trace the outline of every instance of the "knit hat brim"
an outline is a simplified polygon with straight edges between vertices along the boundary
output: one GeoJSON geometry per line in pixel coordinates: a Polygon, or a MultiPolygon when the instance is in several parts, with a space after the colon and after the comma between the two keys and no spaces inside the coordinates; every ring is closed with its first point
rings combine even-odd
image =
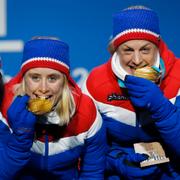
{"type": "Polygon", "coordinates": [[[139,30],[132,31],[134,30],[130,31],[126,32],[128,33],[123,33],[118,35],[114,38],[112,39],[108,45],[108,50],[112,55],[115,52],[119,45],[127,41],[132,40],[145,40],[149,41],[153,43],[157,46],[159,46],[160,38],[161,37],[157,34],[150,32],[146,31],[144,32],[141,30],[137,31],[139,30]]]}
{"type": "Polygon", "coordinates": [[[26,62],[22,64],[21,69],[21,73],[23,74],[27,71],[32,68],[36,68],[40,67],[45,68],[49,68],[54,69],[63,73],[67,75],[65,76],[69,76],[69,68],[66,64],[61,61],[54,59],[45,57],[41,57],[35,58],[37,57],[33,58],[32,58],[28,60],[26,60],[26,62]]]}
{"type": "Polygon", "coordinates": [[[34,39],[27,42],[24,47],[23,56],[21,67],[21,73],[23,74],[30,69],[35,68],[41,67],[54,69],[59,71],[63,73],[68,77],[70,72],[69,61],[69,48],[67,44],[59,40],[47,39],[34,39]]]}

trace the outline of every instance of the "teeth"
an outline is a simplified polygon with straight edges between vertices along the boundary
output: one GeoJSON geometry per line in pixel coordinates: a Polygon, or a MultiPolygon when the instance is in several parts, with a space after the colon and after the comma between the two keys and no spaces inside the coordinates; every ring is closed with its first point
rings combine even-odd
{"type": "Polygon", "coordinates": [[[42,95],[34,94],[35,96],[35,98],[40,99],[48,99],[52,97],[52,95],[42,95]]]}
{"type": "Polygon", "coordinates": [[[43,99],[47,99],[51,96],[38,96],[37,98],[43,99]]]}

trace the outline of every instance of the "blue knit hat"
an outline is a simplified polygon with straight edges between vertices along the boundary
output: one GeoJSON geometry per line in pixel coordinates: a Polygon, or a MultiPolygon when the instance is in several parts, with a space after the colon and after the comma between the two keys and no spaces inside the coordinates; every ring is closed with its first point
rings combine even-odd
{"type": "Polygon", "coordinates": [[[21,68],[21,73],[23,74],[27,71],[32,68],[43,67],[54,69],[66,74],[66,76],[69,76],[69,69],[70,65],[69,60],[69,47],[66,43],[59,40],[49,39],[34,39],[27,42],[24,47],[22,63],[21,68]]]}
{"type": "Polygon", "coordinates": [[[159,45],[160,35],[159,24],[159,20],[157,14],[152,10],[146,7],[142,6],[133,6],[123,10],[119,13],[114,15],[113,18],[113,36],[108,48],[111,53],[114,53],[118,46],[126,41],[136,39],[140,39],[147,40],[152,42],[158,46],[159,45]]]}

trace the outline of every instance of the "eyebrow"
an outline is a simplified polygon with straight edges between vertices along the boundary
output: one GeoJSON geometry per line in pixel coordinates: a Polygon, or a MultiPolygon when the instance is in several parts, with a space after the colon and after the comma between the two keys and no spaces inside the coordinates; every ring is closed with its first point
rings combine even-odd
{"type": "MultiPolygon", "coordinates": [[[[151,44],[148,42],[146,44],[142,45],[141,49],[142,48],[145,47],[151,44]]],[[[132,47],[126,44],[123,45],[127,48],[131,48],[132,50],[132,47]]]]}
{"type": "MultiPolygon", "coordinates": [[[[26,75],[30,76],[34,76],[32,75],[40,76],[43,74],[35,72],[31,72],[26,75]]],[[[46,74],[46,76],[52,76],[61,77],[61,74],[56,73],[52,73],[50,74],[46,74]]]]}
{"type": "Polygon", "coordinates": [[[40,73],[32,72],[28,73],[26,74],[28,75],[40,75],[40,73]]]}
{"type": "Polygon", "coordinates": [[[141,47],[145,47],[152,44],[148,43],[144,45],[141,47]]]}
{"type": "MultiPolygon", "coordinates": [[[[36,71],[32,71],[28,73],[31,74],[42,74],[43,71],[40,72],[36,71]]],[[[60,74],[57,72],[53,72],[50,74],[60,74]]]]}
{"type": "Polygon", "coordinates": [[[46,76],[51,76],[62,77],[61,74],[51,73],[53,74],[49,74],[46,76]]]}

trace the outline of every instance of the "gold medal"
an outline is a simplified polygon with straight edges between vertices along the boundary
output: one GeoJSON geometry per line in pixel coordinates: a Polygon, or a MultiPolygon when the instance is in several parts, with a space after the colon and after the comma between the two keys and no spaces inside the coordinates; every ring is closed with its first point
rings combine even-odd
{"type": "Polygon", "coordinates": [[[30,99],[28,103],[28,110],[34,113],[35,114],[39,115],[44,114],[50,112],[53,106],[52,102],[50,100],[43,98],[37,98],[35,99],[30,99]]]}
{"type": "Polygon", "coordinates": [[[134,76],[144,78],[149,80],[153,82],[157,82],[158,81],[160,76],[160,72],[158,72],[155,68],[147,66],[145,67],[136,69],[134,73],[134,76]]]}

